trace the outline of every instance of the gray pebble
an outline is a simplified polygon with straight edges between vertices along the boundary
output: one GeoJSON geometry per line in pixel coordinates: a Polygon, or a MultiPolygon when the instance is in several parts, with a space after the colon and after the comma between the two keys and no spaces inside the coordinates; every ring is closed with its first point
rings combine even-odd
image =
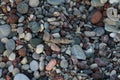
{"type": "Polygon", "coordinates": [[[6,43],[5,46],[7,50],[12,51],[15,49],[15,41],[13,39],[9,39],[6,43]]]}
{"type": "Polygon", "coordinates": [[[24,2],[20,2],[17,6],[17,11],[22,14],[24,14],[28,12],[28,5],[24,2]]]}
{"type": "Polygon", "coordinates": [[[67,68],[68,66],[68,61],[66,60],[62,60],[60,64],[61,67],[63,68],[67,68]]]}
{"type": "Polygon", "coordinates": [[[0,38],[6,37],[10,34],[11,30],[10,25],[6,24],[4,25],[0,25],[0,38]]]}
{"type": "Polygon", "coordinates": [[[86,60],[86,56],[83,50],[80,45],[73,45],[71,49],[72,55],[79,59],[84,60],[86,60]]]}
{"type": "Polygon", "coordinates": [[[104,28],[102,27],[96,27],[94,30],[96,34],[96,36],[102,36],[105,32],[104,28]]]}

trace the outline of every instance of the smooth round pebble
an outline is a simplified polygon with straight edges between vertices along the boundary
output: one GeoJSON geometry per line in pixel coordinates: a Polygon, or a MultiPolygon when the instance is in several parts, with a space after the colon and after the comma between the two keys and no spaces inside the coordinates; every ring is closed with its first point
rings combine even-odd
{"type": "Polygon", "coordinates": [[[23,64],[21,68],[24,70],[28,70],[30,66],[28,64],[24,64],[24,66],[23,64]]]}
{"type": "Polygon", "coordinates": [[[26,64],[28,62],[27,57],[24,57],[21,61],[22,64],[26,64]]]}
{"type": "Polygon", "coordinates": [[[21,71],[17,68],[14,68],[12,72],[12,73],[14,76],[20,72],[21,71]]]}
{"type": "Polygon", "coordinates": [[[30,62],[30,68],[33,72],[34,71],[38,70],[38,62],[34,60],[30,62]]]}

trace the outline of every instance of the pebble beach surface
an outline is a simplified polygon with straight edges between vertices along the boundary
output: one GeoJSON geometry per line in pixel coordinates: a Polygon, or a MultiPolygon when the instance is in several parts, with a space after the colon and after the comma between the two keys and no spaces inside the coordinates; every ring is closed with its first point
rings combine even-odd
{"type": "Polygon", "coordinates": [[[0,80],[120,80],[120,0],[0,0],[0,80]]]}

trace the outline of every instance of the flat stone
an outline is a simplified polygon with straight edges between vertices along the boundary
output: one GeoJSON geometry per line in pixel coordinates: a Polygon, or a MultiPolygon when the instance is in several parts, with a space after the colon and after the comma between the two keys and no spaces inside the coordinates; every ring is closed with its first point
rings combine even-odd
{"type": "Polygon", "coordinates": [[[38,62],[34,60],[30,62],[30,68],[33,72],[34,71],[38,70],[38,62]]]}
{"type": "Polygon", "coordinates": [[[32,7],[37,7],[39,4],[39,0],[29,0],[29,5],[32,7]]]}
{"type": "Polygon", "coordinates": [[[28,70],[30,66],[28,64],[24,64],[24,66],[23,64],[21,68],[24,70],[28,70]]]}
{"type": "Polygon", "coordinates": [[[65,0],[47,0],[48,3],[52,5],[59,5],[65,2],[65,0]]]}
{"type": "Polygon", "coordinates": [[[82,46],[77,45],[73,45],[71,49],[72,55],[79,59],[84,60],[86,60],[86,56],[84,52],[81,47],[82,46]]]}
{"type": "Polygon", "coordinates": [[[110,2],[111,4],[120,2],[120,0],[109,0],[109,4],[110,2]]]}
{"type": "Polygon", "coordinates": [[[0,39],[4,37],[6,37],[10,34],[11,30],[10,25],[6,24],[2,25],[0,25],[0,39]]]}
{"type": "Polygon", "coordinates": [[[85,31],[84,33],[87,37],[91,37],[95,36],[95,32],[93,31],[85,31]]]}
{"type": "Polygon", "coordinates": [[[30,80],[25,74],[19,73],[15,75],[14,80],[30,80]]]}
{"type": "Polygon", "coordinates": [[[94,31],[96,34],[96,36],[102,36],[105,32],[104,28],[102,27],[96,27],[94,30],[94,31]]]}
{"type": "Polygon", "coordinates": [[[39,38],[33,38],[30,40],[30,45],[31,43],[32,47],[35,47],[42,42],[41,41],[39,38]]]}
{"type": "Polygon", "coordinates": [[[13,39],[9,39],[6,43],[5,46],[7,50],[12,51],[15,49],[15,41],[13,39]]]}

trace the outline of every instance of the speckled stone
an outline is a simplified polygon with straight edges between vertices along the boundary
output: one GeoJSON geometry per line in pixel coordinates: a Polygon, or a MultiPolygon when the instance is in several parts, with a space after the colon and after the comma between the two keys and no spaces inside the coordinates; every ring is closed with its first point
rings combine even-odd
{"type": "Polygon", "coordinates": [[[20,2],[17,6],[17,11],[22,14],[24,14],[28,12],[28,5],[24,2],[20,2]]]}

